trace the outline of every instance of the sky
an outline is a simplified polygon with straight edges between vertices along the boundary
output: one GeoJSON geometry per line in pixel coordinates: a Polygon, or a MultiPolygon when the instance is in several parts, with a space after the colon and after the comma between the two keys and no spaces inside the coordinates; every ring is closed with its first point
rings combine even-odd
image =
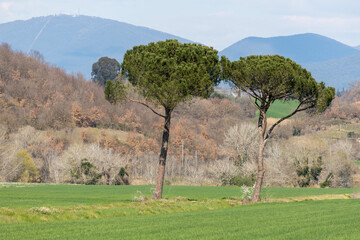
{"type": "Polygon", "coordinates": [[[360,46],[360,0],[354,0],[228,0],[0,0],[0,24],[16,20],[25,20],[34,17],[61,14],[96,16],[120,21],[139,26],[143,26],[175,35],[213,47],[219,51],[244,38],[251,36],[265,37],[280,36],[311,32],[329,37],[351,46],[360,46]]]}

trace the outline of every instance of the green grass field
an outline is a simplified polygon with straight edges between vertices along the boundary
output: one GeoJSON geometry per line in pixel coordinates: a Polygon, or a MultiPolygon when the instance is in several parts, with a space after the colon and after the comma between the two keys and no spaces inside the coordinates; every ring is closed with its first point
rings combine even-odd
{"type": "MultiPolygon", "coordinates": [[[[91,185],[70,185],[62,184],[58,185],[52,184],[5,184],[0,186],[0,207],[16,208],[21,207],[26,208],[46,206],[64,206],[87,205],[108,204],[122,202],[132,202],[135,197],[141,192],[146,198],[151,198],[152,192],[155,186],[137,186],[91,185]]],[[[221,187],[207,186],[164,186],[164,198],[175,198],[180,197],[197,200],[231,198],[240,199],[241,195],[240,188],[228,186],[221,187]]],[[[292,197],[321,195],[330,194],[349,194],[360,190],[343,188],[329,188],[325,189],[311,188],[264,188],[262,192],[262,197],[272,199],[292,197]]]]}
{"type": "MultiPolygon", "coordinates": [[[[72,185],[30,184],[0,184],[0,239],[356,239],[360,234],[360,229],[357,225],[360,221],[360,200],[355,199],[337,200],[326,200],[316,201],[312,200],[284,202],[275,202],[241,205],[239,187],[207,187],[185,186],[165,186],[164,195],[169,200],[137,202],[132,201],[138,196],[151,197],[152,186],[94,186],[72,185]]],[[[271,188],[264,188],[261,198],[269,200],[301,197],[322,196],[357,193],[360,189],[271,188]]]]}

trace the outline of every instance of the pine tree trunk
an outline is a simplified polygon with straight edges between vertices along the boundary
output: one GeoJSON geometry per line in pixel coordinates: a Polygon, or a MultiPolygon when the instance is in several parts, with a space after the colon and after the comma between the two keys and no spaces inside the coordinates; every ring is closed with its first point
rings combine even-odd
{"type": "Polygon", "coordinates": [[[159,162],[158,173],[156,181],[156,185],[155,190],[153,195],[153,199],[156,200],[161,199],[162,197],[163,184],[164,180],[165,172],[166,161],[168,149],[169,136],[170,130],[171,110],[167,109],[165,109],[165,120],[162,139],[161,150],[159,158],[159,162]]]}
{"type": "MultiPolygon", "coordinates": [[[[254,193],[252,200],[253,203],[258,202],[260,199],[260,194],[263,181],[264,173],[265,173],[263,161],[263,160],[264,140],[262,136],[260,136],[259,139],[258,161],[258,170],[256,182],[255,186],[254,193]]],[[[260,129],[259,132],[261,131],[260,129]]]]}
{"type": "Polygon", "coordinates": [[[260,112],[259,116],[258,129],[259,137],[258,158],[257,166],[258,168],[257,177],[255,185],[254,194],[252,198],[251,202],[254,203],[258,202],[260,199],[260,194],[264,176],[265,171],[264,167],[263,158],[263,151],[265,146],[264,135],[265,137],[266,125],[266,111],[264,112],[260,112]]]}

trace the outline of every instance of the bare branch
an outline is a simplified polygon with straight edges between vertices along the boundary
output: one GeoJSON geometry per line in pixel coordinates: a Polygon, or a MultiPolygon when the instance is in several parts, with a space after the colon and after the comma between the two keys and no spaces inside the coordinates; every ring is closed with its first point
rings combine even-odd
{"type": "Polygon", "coordinates": [[[304,102],[300,102],[297,108],[290,114],[280,119],[270,127],[266,135],[264,140],[267,141],[269,139],[270,135],[276,126],[280,124],[283,121],[291,117],[297,113],[308,109],[314,106],[311,105],[303,108],[299,108],[304,104],[304,102]]]}
{"type": "Polygon", "coordinates": [[[260,109],[260,107],[256,101],[257,100],[256,96],[255,96],[248,91],[244,88],[239,88],[246,93],[248,95],[251,102],[256,108],[260,109]],[[252,99],[253,97],[255,100],[255,101],[252,99]]]}
{"type": "Polygon", "coordinates": [[[159,116],[163,118],[165,118],[165,116],[159,113],[152,108],[152,107],[145,103],[138,100],[127,98],[126,99],[131,102],[138,103],[148,108],[154,113],[159,116]]]}
{"type": "MultiPolygon", "coordinates": [[[[248,94],[249,98],[251,102],[256,108],[260,109],[260,106],[256,103],[258,102],[255,102],[252,98],[252,96],[248,94]]],[[[256,98],[255,97],[255,99],[256,99],[256,98]]]]}

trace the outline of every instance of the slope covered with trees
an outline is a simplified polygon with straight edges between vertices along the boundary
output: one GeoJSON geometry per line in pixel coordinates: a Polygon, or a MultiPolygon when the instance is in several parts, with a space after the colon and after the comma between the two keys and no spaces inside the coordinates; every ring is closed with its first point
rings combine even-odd
{"type": "Polygon", "coordinates": [[[11,130],[16,129],[22,126],[30,125],[38,129],[46,129],[50,128],[57,129],[73,126],[85,127],[90,126],[95,127],[100,122],[110,121],[113,116],[114,108],[104,100],[102,90],[94,83],[87,82],[83,77],[76,75],[68,75],[61,69],[45,63],[41,55],[30,57],[20,52],[16,53],[12,51],[8,45],[4,44],[0,48],[0,73],[1,95],[1,122],[7,126],[11,130]]]}
{"type": "MultiPolygon", "coordinates": [[[[75,145],[81,144],[83,157],[92,162],[94,157],[100,160],[102,149],[96,154],[87,155],[92,151],[90,146],[94,144],[104,150],[111,149],[114,156],[127,157],[150,155],[155,153],[160,146],[161,128],[161,123],[157,117],[141,106],[131,103],[115,107],[105,100],[104,89],[95,83],[87,81],[80,76],[68,75],[61,69],[51,66],[43,60],[42,56],[38,54],[32,57],[20,52],[14,52],[7,44],[0,46],[0,80],[1,92],[0,101],[1,105],[0,122],[3,136],[1,170],[2,174],[9,170],[17,160],[16,154],[23,149],[32,157],[39,171],[39,178],[35,181],[55,181],[53,173],[48,169],[56,167],[48,163],[49,159],[64,157],[63,161],[69,163],[65,152],[72,151],[75,145]],[[14,144],[18,137],[22,140],[14,144]],[[107,127],[114,131],[106,131],[107,127]],[[11,154],[6,151],[11,149],[11,154]]],[[[225,128],[233,124],[240,119],[244,119],[255,114],[246,101],[243,108],[237,107],[235,103],[228,99],[213,98],[209,100],[194,99],[191,107],[187,104],[183,104],[173,112],[174,117],[173,128],[174,137],[170,140],[171,150],[169,154],[174,157],[179,157],[182,141],[187,145],[182,153],[186,156],[193,156],[196,149],[199,162],[217,158],[219,154],[218,145],[222,140],[219,136],[225,128]]],[[[3,180],[13,180],[12,177],[2,176],[3,180]]],[[[71,177],[69,170],[66,177],[71,177]]],[[[81,158],[76,160],[81,164],[81,158]]]]}

